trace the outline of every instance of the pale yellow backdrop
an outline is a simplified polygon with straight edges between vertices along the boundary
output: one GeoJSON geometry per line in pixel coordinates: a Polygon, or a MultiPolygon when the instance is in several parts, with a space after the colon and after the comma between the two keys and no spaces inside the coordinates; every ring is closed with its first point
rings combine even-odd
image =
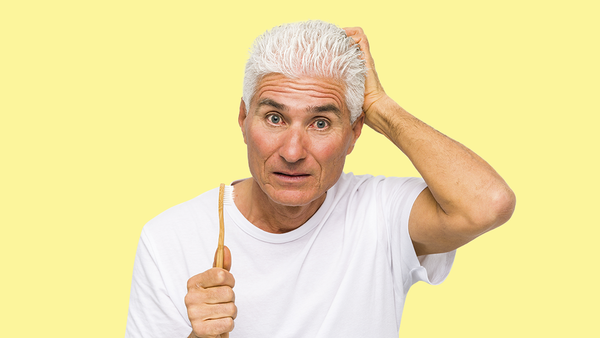
{"type": "MultiPolygon", "coordinates": [[[[467,145],[493,165],[515,191],[518,199],[515,215],[507,224],[459,250],[451,276],[439,287],[417,284],[408,295],[400,337],[599,337],[598,244],[598,150],[600,9],[597,1],[222,1],[54,1],[3,1],[0,5],[0,61],[1,221],[0,337],[120,337],[124,335],[132,268],[138,237],[144,224],[159,213],[222,183],[249,176],[242,139],[236,123],[245,59],[253,38],[279,23],[318,18],[343,26],[361,26],[367,32],[383,86],[403,107],[437,129],[467,145]]],[[[409,161],[384,138],[367,129],[347,162],[346,171],[399,176],[417,176],[409,161]]]]}

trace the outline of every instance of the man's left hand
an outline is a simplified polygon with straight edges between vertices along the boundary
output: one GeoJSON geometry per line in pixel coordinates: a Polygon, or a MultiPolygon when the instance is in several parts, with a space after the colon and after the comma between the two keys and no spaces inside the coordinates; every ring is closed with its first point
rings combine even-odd
{"type": "Polygon", "coordinates": [[[371,54],[368,40],[362,28],[358,27],[351,27],[349,28],[343,28],[348,37],[352,38],[359,46],[363,53],[363,57],[367,66],[367,72],[365,82],[365,91],[363,109],[365,116],[365,123],[370,127],[380,133],[384,133],[379,124],[380,122],[377,114],[387,111],[386,106],[393,105],[397,105],[385,92],[381,84],[376,71],[374,61],[371,54]]]}

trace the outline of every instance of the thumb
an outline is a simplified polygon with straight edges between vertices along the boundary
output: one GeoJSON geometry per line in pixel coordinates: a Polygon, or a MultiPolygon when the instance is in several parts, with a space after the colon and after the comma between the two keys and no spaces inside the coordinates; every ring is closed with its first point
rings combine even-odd
{"type": "MultiPolygon", "coordinates": [[[[223,268],[228,271],[230,271],[231,265],[232,264],[231,253],[228,247],[224,245],[223,256],[223,268]]],[[[215,254],[213,263],[213,267],[216,267],[217,254],[218,248],[215,254]]]]}

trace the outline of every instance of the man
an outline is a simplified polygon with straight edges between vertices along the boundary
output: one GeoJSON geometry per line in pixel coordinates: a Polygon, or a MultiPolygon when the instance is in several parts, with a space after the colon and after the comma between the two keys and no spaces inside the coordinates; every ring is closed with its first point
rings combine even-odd
{"type": "Polygon", "coordinates": [[[483,160],[467,148],[436,131],[405,111],[385,93],[377,77],[367,38],[360,28],[340,29],[324,22],[314,21],[276,27],[256,40],[247,66],[238,120],[247,146],[251,178],[233,183],[232,203],[225,206],[226,241],[225,268],[208,269],[214,253],[218,231],[216,189],[164,212],[148,223],[142,233],[135,264],[127,329],[127,337],[237,337],[397,337],[405,296],[410,286],[420,280],[435,284],[442,282],[452,265],[455,249],[507,221],[514,210],[515,196],[501,177],[483,160]],[[388,138],[411,160],[424,179],[343,175],[344,161],[360,135],[364,123],[388,138]]]}

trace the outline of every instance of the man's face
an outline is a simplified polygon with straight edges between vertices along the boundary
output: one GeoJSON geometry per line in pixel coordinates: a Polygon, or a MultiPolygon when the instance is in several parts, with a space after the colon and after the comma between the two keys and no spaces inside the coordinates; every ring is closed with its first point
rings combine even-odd
{"type": "Polygon", "coordinates": [[[269,74],[262,79],[251,102],[249,111],[246,116],[243,101],[240,107],[239,121],[248,149],[248,157],[251,174],[264,193],[276,203],[288,206],[299,206],[306,205],[324,195],[338,180],[342,172],[346,156],[352,151],[355,141],[359,137],[364,119],[361,117],[351,125],[349,112],[346,106],[343,85],[332,80],[317,78],[290,79],[280,74],[269,74]]]}

